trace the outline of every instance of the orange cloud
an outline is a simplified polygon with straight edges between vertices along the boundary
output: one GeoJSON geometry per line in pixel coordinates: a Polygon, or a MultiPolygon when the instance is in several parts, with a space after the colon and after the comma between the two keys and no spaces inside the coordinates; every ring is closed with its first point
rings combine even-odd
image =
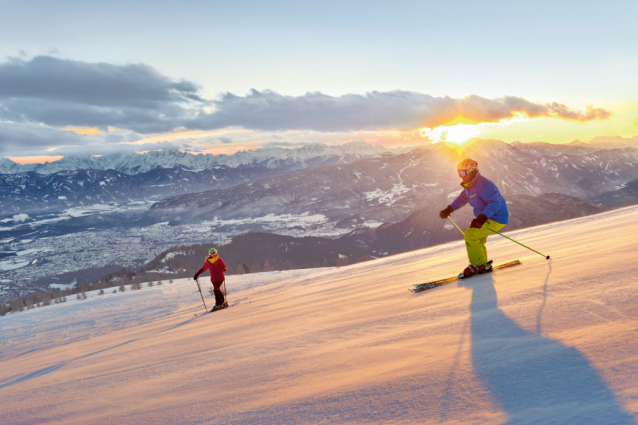
{"type": "Polygon", "coordinates": [[[73,132],[77,134],[92,135],[98,135],[100,134],[100,130],[96,128],[92,127],[67,127],[60,129],[64,131],[69,131],[73,132]]]}
{"type": "Polygon", "coordinates": [[[477,124],[482,123],[493,123],[521,116],[532,118],[546,117],[551,118],[558,118],[582,122],[608,119],[613,115],[609,110],[587,106],[585,112],[571,109],[565,105],[555,102],[543,104],[531,102],[522,98],[509,96],[496,99],[488,99],[475,95],[459,99],[445,98],[446,102],[440,102],[436,111],[425,116],[423,128],[435,128],[443,125],[448,126],[461,123],[477,124]]]}

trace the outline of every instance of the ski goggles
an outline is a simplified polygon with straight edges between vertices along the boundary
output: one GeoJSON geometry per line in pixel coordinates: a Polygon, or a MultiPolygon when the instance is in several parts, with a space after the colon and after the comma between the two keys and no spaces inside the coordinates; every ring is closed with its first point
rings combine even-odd
{"type": "Polygon", "coordinates": [[[476,166],[473,167],[467,170],[458,170],[458,174],[460,177],[464,177],[472,172],[476,169],[476,166]]]}

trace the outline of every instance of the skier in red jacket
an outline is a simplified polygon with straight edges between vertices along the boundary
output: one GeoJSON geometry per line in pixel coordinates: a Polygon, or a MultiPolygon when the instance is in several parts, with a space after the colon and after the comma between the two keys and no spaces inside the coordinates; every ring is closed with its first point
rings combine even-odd
{"type": "Polygon", "coordinates": [[[225,302],[224,295],[220,288],[225,280],[224,272],[228,270],[223,260],[219,257],[215,248],[211,248],[205,262],[204,266],[195,274],[194,279],[197,280],[200,274],[201,274],[206,270],[210,270],[210,278],[214,288],[214,292],[216,301],[216,305],[214,306],[213,311],[227,307],[227,303],[225,302]]]}

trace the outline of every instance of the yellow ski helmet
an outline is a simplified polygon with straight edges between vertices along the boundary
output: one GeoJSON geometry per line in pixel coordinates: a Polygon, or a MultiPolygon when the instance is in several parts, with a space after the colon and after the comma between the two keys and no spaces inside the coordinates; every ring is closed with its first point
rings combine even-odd
{"type": "Polygon", "coordinates": [[[474,159],[470,158],[464,158],[464,159],[460,161],[457,167],[457,171],[458,171],[460,176],[463,177],[468,174],[473,172],[473,171],[477,170],[478,164],[474,159]]]}

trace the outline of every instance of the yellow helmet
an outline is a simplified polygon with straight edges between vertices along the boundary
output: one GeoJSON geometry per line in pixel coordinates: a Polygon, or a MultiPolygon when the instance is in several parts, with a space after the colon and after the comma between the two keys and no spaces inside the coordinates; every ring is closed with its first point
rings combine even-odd
{"type": "Polygon", "coordinates": [[[461,171],[463,176],[477,170],[478,164],[474,159],[470,158],[463,158],[465,159],[461,160],[457,167],[457,171],[459,171],[459,175],[461,175],[461,171]]]}

